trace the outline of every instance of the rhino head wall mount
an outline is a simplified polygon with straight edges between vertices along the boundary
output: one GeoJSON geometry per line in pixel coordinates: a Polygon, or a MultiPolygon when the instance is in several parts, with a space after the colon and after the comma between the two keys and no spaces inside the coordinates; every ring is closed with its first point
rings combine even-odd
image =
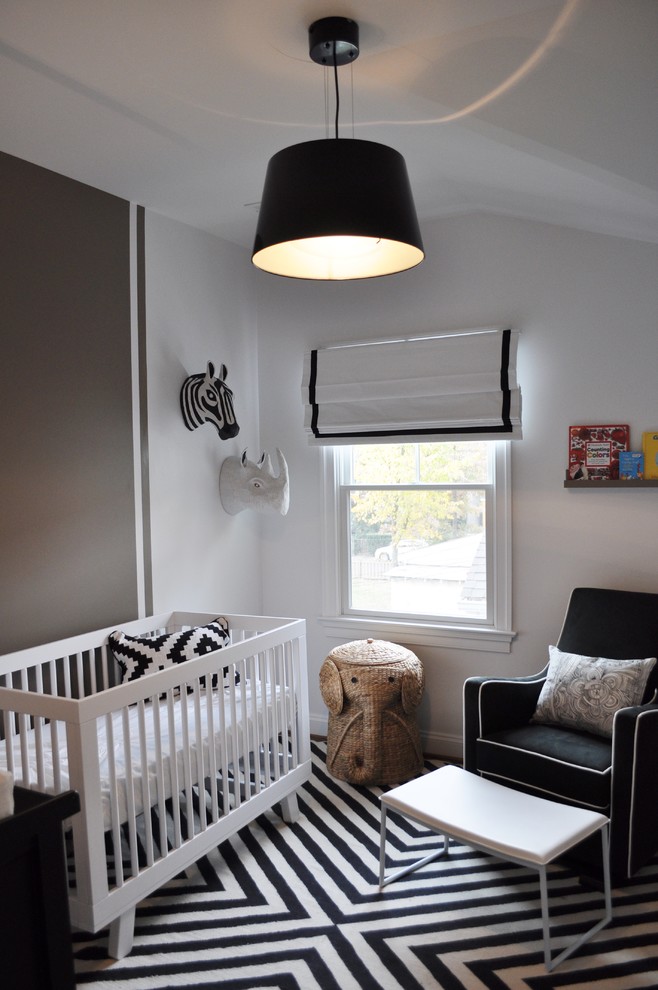
{"type": "Polygon", "coordinates": [[[276,447],[276,454],[279,474],[275,475],[269,454],[263,453],[258,462],[248,460],[246,448],[240,456],[230,456],[223,461],[220,471],[219,488],[221,504],[228,514],[234,515],[246,509],[267,513],[276,512],[286,516],[289,506],[289,475],[287,463],[280,449],[276,447]]]}

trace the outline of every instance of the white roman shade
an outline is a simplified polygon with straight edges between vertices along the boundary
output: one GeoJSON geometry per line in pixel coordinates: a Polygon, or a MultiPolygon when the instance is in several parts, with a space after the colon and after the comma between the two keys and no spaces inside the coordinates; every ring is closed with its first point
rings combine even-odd
{"type": "Polygon", "coordinates": [[[325,445],[406,441],[519,439],[521,435],[521,395],[516,373],[518,331],[494,328],[423,337],[330,345],[305,354],[302,390],[305,407],[305,429],[310,443],[325,445]]]}

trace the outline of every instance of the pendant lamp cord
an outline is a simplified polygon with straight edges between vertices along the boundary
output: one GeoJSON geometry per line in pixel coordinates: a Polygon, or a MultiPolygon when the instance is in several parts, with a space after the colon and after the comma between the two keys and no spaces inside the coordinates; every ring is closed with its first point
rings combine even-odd
{"type": "Polygon", "coordinates": [[[336,43],[334,40],[333,51],[333,58],[334,76],[336,100],[335,121],[335,138],[337,139],[339,135],[338,130],[339,113],[340,103],[337,65],[336,48],[336,43]]]}

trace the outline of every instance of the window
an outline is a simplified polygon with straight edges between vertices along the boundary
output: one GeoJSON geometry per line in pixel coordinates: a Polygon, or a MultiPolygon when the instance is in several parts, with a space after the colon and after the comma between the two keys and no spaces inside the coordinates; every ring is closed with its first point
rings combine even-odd
{"type": "Polygon", "coordinates": [[[325,624],[365,626],[386,639],[393,628],[405,625],[405,642],[446,641],[469,648],[507,650],[512,639],[510,608],[509,441],[422,442],[325,447],[326,551],[328,581],[325,598],[325,624]]]}

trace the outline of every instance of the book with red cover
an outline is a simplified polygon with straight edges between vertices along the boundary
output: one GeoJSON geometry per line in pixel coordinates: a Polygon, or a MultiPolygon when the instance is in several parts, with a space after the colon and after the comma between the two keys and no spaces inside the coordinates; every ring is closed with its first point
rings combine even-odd
{"type": "Polygon", "coordinates": [[[629,450],[630,431],[628,424],[620,425],[603,424],[605,425],[575,425],[569,427],[569,458],[568,477],[572,479],[609,480],[619,478],[619,452],[629,450]]]}

